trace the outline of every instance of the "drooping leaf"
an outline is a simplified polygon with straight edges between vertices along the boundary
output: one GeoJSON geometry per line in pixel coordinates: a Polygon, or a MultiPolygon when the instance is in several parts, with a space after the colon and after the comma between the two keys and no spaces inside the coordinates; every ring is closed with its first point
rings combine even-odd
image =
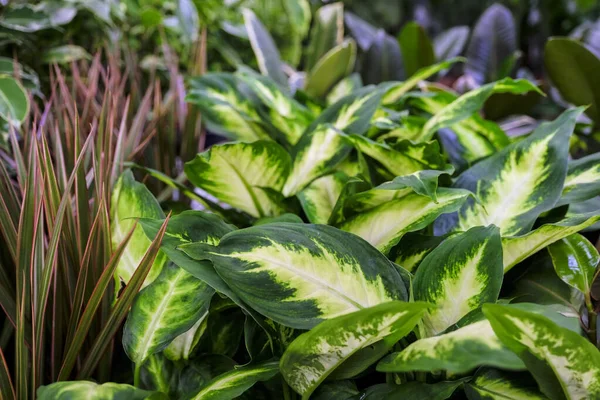
{"type": "Polygon", "coordinates": [[[29,111],[29,100],[26,92],[22,85],[16,80],[10,76],[0,75],[0,117],[1,117],[13,125],[18,126],[24,121],[29,111]]]}
{"type": "Polygon", "coordinates": [[[331,49],[321,57],[308,73],[306,79],[304,90],[309,95],[317,98],[325,96],[330,89],[339,81],[350,74],[353,70],[356,58],[356,44],[353,39],[348,39],[331,49]]]}
{"type": "Polygon", "coordinates": [[[566,175],[569,138],[573,130],[576,118],[583,112],[581,108],[566,111],[554,121],[541,124],[529,137],[511,145],[494,155],[478,163],[460,175],[453,186],[467,189],[473,191],[482,203],[468,202],[455,216],[437,222],[436,232],[445,233],[452,229],[465,230],[473,226],[493,224],[499,227],[503,236],[518,235],[529,231],[537,217],[543,212],[553,208],[561,194],[563,183],[566,175]]]}
{"type": "Polygon", "coordinates": [[[239,396],[258,382],[267,380],[276,375],[279,371],[279,367],[278,362],[274,361],[237,368],[216,377],[203,386],[200,391],[193,395],[189,400],[226,400],[233,399],[239,396]]]}
{"type": "Polygon", "coordinates": [[[325,5],[318,9],[314,17],[313,26],[310,33],[309,43],[306,52],[305,69],[310,70],[316,65],[319,59],[331,49],[342,42],[344,34],[344,25],[343,21],[344,15],[342,1],[325,5]]]}
{"type": "Polygon", "coordinates": [[[252,10],[244,9],[243,12],[245,27],[260,70],[262,74],[268,76],[283,87],[287,87],[287,80],[283,71],[281,58],[278,50],[269,32],[252,10]]]}
{"type": "Polygon", "coordinates": [[[163,350],[178,336],[191,329],[207,310],[214,292],[212,288],[183,269],[173,264],[167,264],[157,279],[140,292],[134,302],[125,324],[123,335],[123,346],[130,359],[140,366],[151,355],[163,350]]]}
{"type": "Polygon", "coordinates": [[[66,400],[80,398],[84,398],[92,400],[141,400],[150,398],[155,399],[167,399],[167,396],[159,393],[138,389],[132,386],[124,384],[108,383],[100,385],[90,381],[67,381],[65,382],[58,382],[45,386],[41,386],[37,392],[37,398],[41,400],[66,400]]]}
{"type": "Polygon", "coordinates": [[[210,247],[193,244],[179,247],[195,259],[211,259],[220,275],[236,294],[260,313],[282,324],[299,329],[309,329],[324,320],[393,300],[406,300],[408,296],[400,275],[389,261],[380,253],[366,242],[356,236],[325,225],[305,225],[293,223],[274,223],[235,231],[223,237],[217,247],[210,247]]]}
{"type": "Polygon", "coordinates": [[[417,233],[408,233],[400,240],[399,244],[392,249],[388,257],[396,262],[395,263],[401,266],[410,272],[414,273],[421,261],[443,241],[446,238],[442,236],[427,236],[417,233]]]}
{"type": "Polygon", "coordinates": [[[556,206],[587,200],[596,196],[600,195],[600,153],[594,153],[580,159],[569,162],[568,169],[561,197],[556,206]]]}
{"type": "Polygon", "coordinates": [[[418,268],[413,282],[414,298],[434,304],[438,307],[428,312],[423,320],[424,330],[428,336],[439,334],[457,322],[463,317],[487,302],[495,302],[498,297],[503,278],[502,257],[502,250],[499,229],[493,225],[488,227],[476,227],[458,235],[449,238],[440,244],[437,248],[427,255],[418,268]]]}
{"type": "Polygon", "coordinates": [[[421,382],[407,382],[399,385],[387,384],[380,384],[372,386],[363,391],[360,396],[355,398],[357,400],[390,400],[394,399],[411,400],[420,400],[424,399],[433,400],[445,400],[451,397],[455,390],[464,383],[461,379],[456,381],[444,381],[433,384],[429,384],[421,382]]]}
{"type": "Polygon", "coordinates": [[[234,75],[219,73],[210,73],[189,80],[190,90],[185,100],[198,107],[202,114],[202,120],[212,132],[223,135],[235,140],[248,141],[253,141],[261,139],[269,139],[269,135],[264,124],[257,111],[256,105],[249,96],[245,94],[240,85],[240,80],[234,75]]]}
{"type": "Polygon", "coordinates": [[[492,325],[495,332],[505,345],[521,357],[540,385],[545,394],[552,398],[562,398],[560,394],[547,392],[546,382],[540,382],[541,374],[545,372],[538,369],[541,361],[546,362],[559,381],[566,397],[572,399],[594,398],[600,395],[600,351],[591,343],[587,339],[572,331],[559,326],[543,316],[512,308],[508,306],[486,304],[483,308],[484,313],[492,325]]]}
{"type": "Polygon", "coordinates": [[[311,223],[320,224],[327,224],[333,210],[347,180],[348,176],[342,172],[337,172],[332,174],[326,175],[316,179],[303,190],[297,194],[303,209],[308,218],[311,223]]]}
{"type": "Polygon", "coordinates": [[[230,143],[214,146],[185,164],[185,172],[190,182],[223,201],[238,209],[242,210],[254,217],[273,216],[283,212],[283,206],[278,202],[264,189],[269,189],[277,192],[281,191],[288,175],[290,168],[289,156],[285,150],[274,142],[266,141],[258,141],[251,143],[230,143]]]}
{"type": "Polygon", "coordinates": [[[493,369],[483,369],[478,371],[474,378],[465,384],[465,392],[469,400],[505,400],[509,399],[522,400],[545,400],[548,398],[540,393],[534,381],[528,381],[526,376],[524,377],[520,374],[506,372],[493,369]]]}
{"type": "Polygon", "coordinates": [[[573,39],[556,37],[549,40],[546,44],[544,54],[544,65],[552,82],[558,89],[565,100],[576,105],[589,106],[586,112],[596,123],[600,123],[600,75],[598,71],[600,67],[600,59],[595,55],[584,45],[573,39]]]}
{"type": "Polygon", "coordinates": [[[584,237],[579,234],[573,234],[562,239],[548,246],[548,250],[552,258],[552,261],[557,274],[564,282],[588,295],[591,289],[593,280],[597,265],[600,261],[600,256],[597,249],[584,237]]]}
{"type": "Polygon", "coordinates": [[[418,322],[427,308],[428,304],[418,303],[390,302],[331,319],[321,323],[308,332],[301,335],[291,343],[282,357],[280,364],[281,372],[285,379],[292,388],[302,395],[302,399],[307,399],[321,382],[337,367],[345,360],[361,349],[382,340],[390,347],[398,340],[410,332],[418,322]]]}
{"type": "Polygon", "coordinates": [[[402,52],[402,59],[404,67],[405,77],[410,77],[422,68],[427,67],[435,63],[435,56],[432,44],[424,29],[420,25],[415,22],[410,22],[405,24],[398,38],[402,52]]]}
{"type": "Polygon", "coordinates": [[[505,272],[509,270],[520,262],[551,244],[561,239],[578,232],[592,225],[600,220],[600,215],[596,212],[591,213],[576,215],[566,218],[558,222],[545,224],[525,235],[514,237],[506,237],[502,239],[503,253],[503,262],[505,272]]]}
{"type": "Polygon", "coordinates": [[[462,52],[467,42],[469,36],[470,30],[468,26],[455,26],[439,34],[434,38],[433,45],[437,60],[445,60],[459,56],[462,52]]]}
{"type": "MultiPolygon", "coordinates": [[[[126,170],[118,179],[113,189],[111,201],[111,238],[113,247],[117,247],[137,222],[136,218],[164,218],[164,214],[158,202],[144,184],[135,181],[133,174],[130,170],[126,170]]],[[[141,226],[137,226],[117,266],[116,275],[123,283],[128,283],[151,244],[151,239],[146,237],[141,226]]],[[[165,254],[159,253],[156,258],[149,273],[144,282],[144,286],[152,282],[160,273],[166,261],[165,254]]]]}
{"type": "Polygon", "coordinates": [[[377,370],[383,372],[426,371],[431,372],[439,370],[445,370],[453,374],[462,374],[482,365],[492,366],[512,370],[526,368],[518,357],[502,344],[495,334],[490,324],[486,319],[465,326],[452,332],[416,341],[400,352],[391,354],[378,363],[377,370]]]}

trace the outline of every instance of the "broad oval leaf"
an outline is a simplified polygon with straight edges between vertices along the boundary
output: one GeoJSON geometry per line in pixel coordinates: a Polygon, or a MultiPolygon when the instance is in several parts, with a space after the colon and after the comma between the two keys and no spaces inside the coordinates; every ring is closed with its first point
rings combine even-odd
{"type": "Polygon", "coordinates": [[[354,67],[356,56],[356,43],[351,39],[347,39],[323,55],[308,73],[304,89],[307,94],[314,97],[323,97],[339,81],[351,73],[354,67]]]}
{"type": "Polygon", "coordinates": [[[428,307],[425,303],[390,302],[358,311],[322,322],[308,332],[301,335],[290,344],[282,357],[280,364],[282,375],[291,387],[302,395],[302,399],[307,399],[321,382],[343,362],[358,351],[381,340],[386,341],[389,347],[412,330],[421,318],[428,307]]]}
{"type": "Polygon", "coordinates": [[[326,4],[318,9],[313,19],[313,26],[311,29],[308,45],[306,50],[305,69],[310,70],[315,66],[319,59],[331,49],[342,42],[344,34],[344,13],[342,1],[330,4],[326,4]]]}
{"type": "Polygon", "coordinates": [[[445,370],[453,374],[459,374],[466,373],[472,369],[482,365],[493,366],[506,369],[525,369],[523,362],[498,339],[488,320],[483,320],[468,325],[446,334],[418,340],[400,352],[389,355],[378,364],[377,370],[383,372],[399,372],[422,371],[434,372],[440,370],[445,370]]]}
{"type": "Polygon", "coordinates": [[[29,111],[29,100],[26,92],[22,85],[16,80],[10,76],[0,75],[0,116],[13,125],[18,126],[24,121],[29,111]]]}
{"type": "Polygon", "coordinates": [[[309,329],[323,320],[335,317],[393,300],[408,300],[408,295],[401,277],[390,261],[361,238],[326,225],[305,225],[293,223],[273,223],[239,230],[224,236],[218,246],[214,247],[191,244],[180,248],[195,259],[210,259],[218,272],[232,290],[256,311],[284,325],[300,329],[309,329]]]}
{"type": "Polygon", "coordinates": [[[268,190],[281,191],[288,175],[290,170],[290,161],[289,156],[283,148],[274,142],[266,141],[257,141],[252,143],[244,143],[240,142],[216,145],[205,152],[198,155],[191,161],[187,162],[184,169],[188,178],[192,183],[221,200],[255,217],[271,216],[281,214],[284,206],[275,200],[268,190]]]}
{"type": "Polygon", "coordinates": [[[556,273],[564,282],[577,289],[588,296],[591,289],[593,280],[597,265],[600,261],[600,256],[597,249],[584,237],[579,234],[573,234],[552,244],[548,248],[556,273]]]}
{"type": "MultiPolygon", "coordinates": [[[[137,222],[136,218],[164,218],[164,214],[158,202],[144,184],[136,182],[131,170],[126,170],[118,179],[113,190],[111,200],[111,239],[114,249],[118,246],[137,222]]],[[[145,235],[142,228],[138,224],[120,259],[115,273],[124,283],[128,283],[147,251],[151,244],[151,239],[145,235]]],[[[144,286],[149,284],[158,276],[167,260],[165,256],[161,251],[157,256],[144,282],[144,286]]]]}
{"type": "Polygon", "coordinates": [[[600,152],[589,155],[585,157],[569,162],[567,174],[563,188],[562,194],[557,206],[563,205],[590,199],[596,196],[600,195],[600,152]]]}
{"type": "MultiPolygon", "coordinates": [[[[557,377],[567,398],[574,399],[596,398],[600,396],[600,351],[591,343],[587,339],[572,331],[559,326],[543,316],[520,310],[507,306],[487,304],[482,308],[484,313],[490,322],[496,334],[504,344],[521,357],[535,377],[539,361],[545,361],[557,377]]],[[[553,393],[551,398],[557,398],[557,394],[553,393]]]]}
{"type": "Polygon", "coordinates": [[[37,391],[37,399],[42,400],[66,400],[83,398],[93,400],[141,400],[150,398],[155,399],[168,399],[166,395],[139,389],[127,384],[105,383],[101,385],[94,382],[88,381],[68,381],[66,382],[58,382],[45,386],[39,387],[37,391]]]}
{"type": "Polygon", "coordinates": [[[332,174],[326,175],[319,178],[310,183],[307,187],[297,194],[297,196],[308,219],[311,223],[320,224],[327,224],[334,208],[348,178],[346,174],[342,172],[337,172],[332,174]]]}
{"type": "Polygon", "coordinates": [[[423,320],[425,334],[429,336],[436,335],[444,331],[472,311],[480,307],[484,303],[497,301],[503,278],[501,239],[498,228],[494,226],[472,228],[465,232],[449,238],[443,242],[422,261],[416,273],[413,283],[414,299],[424,301],[433,304],[437,307],[428,312],[423,320]]]}
{"type": "Polygon", "coordinates": [[[540,214],[554,207],[560,196],[567,169],[568,147],[569,139],[573,131],[577,117],[582,113],[583,109],[579,108],[566,111],[554,121],[541,124],[528,138],[512,144],[496,154],[478,163],[460,175],[453,186],[467,189],[473,191],[482,204],[472,202],[466,203],[457,215],[436,222],[436,234],[442,234],[452,229],[463,230],[476,226],[493,224],[499,227],[503,236],[512,236],[522,234],[529,231],[540,214]]]}
{"type": "Polygon", "coordinates": [[[149,356],[166,348],[173,339],[187,331],[207,312],[214,290],[204,282],[196,278],[183,269],[173,264],[167,264],[156,280],[155,280],[138,294],[126,321],[123,334],[123,346],[130,359],[140,366],[149,356]]]}
{"type": "Polygon", "coordinates": [[[505,400],[509,399],[520,400],[547,400],[547,397],[540,393],[536,383],[527,380],[528,377],[515,373],[510,373],[493,369],[482,369],[467,383],[465,383],[465,392],[469,400],[505,400]]]}
{"type": "Polygon", "coordinates": [[[268,380],[275,376],[279,371],[279,363],[275,361],[272,361],[254,365],[247,365],[222,374],[214,378],[201,388],[199,392],[190,397],[190,400],[228,400],[236,398],[258,382],[268,380]]]}
{"type": "Polygon", "coordinates": [[[588,106],[586,112],[596,123],[600,123],[600,73],[600,60],[582,44],[572,39],[566,38],[551,38],[546,44],[544,54],[544,65],[553,83],[558,89],[565,100],[576,105],[588,106]]]}

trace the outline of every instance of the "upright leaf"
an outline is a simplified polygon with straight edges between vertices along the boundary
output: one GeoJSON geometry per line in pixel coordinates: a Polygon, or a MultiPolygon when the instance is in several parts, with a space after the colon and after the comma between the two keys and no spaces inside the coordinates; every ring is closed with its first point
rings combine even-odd
{"type": "Polygon", "coordinates": [[[406,300],[408,296],[400,275],[389,261],[374,248],[358,237],[324,225],[307,225],[292,223],[275,223],[238,230],[224,236],[217,247],[202,246],[193,244],[180,247],[190,256],[197,259],[210,259],[221,277],[237,295],[258,312],[282,324],[301,329],[309,329],[324,320],[393,300],[406,300]]]}
{"type": "Polygon", "coordinates": [[[26,91],[19,82],[10,76],[0,75],[0,117],[12,124],[18,127],[24,121],[29,111],[29,100],[26,91]]]}
{"type": "Polygon", "coordinates": [[[255,217],[278,215],[283,211],[282,205],[274,198],[268,190],[277,192],[281,191],[290,170],[290,161],[287,152],[274,142],[264,141],[257,141],[252,143],[231,143],[214,146],[185,164],[184,170],[190,182],[216,197],[220,200],[255,217]]]}
{"type": "Polygon", "coordinates": [[[342,1],[325,5],[318,9],[314,17],[313,26],[311,30],[308,45],[306,52],[305,69],[310,70],[314,67],[320,58],[331,49],[342,42],[344,34],[344,24],[343,20],[344,16],[342,1]]]}
{"type": "Polygon", "coordinates": [[[434,50],[437,60],[442,61],[458,56],[461,54],[467,42],[469,36],[470,30],[468,26],[456,26],[442,32],[435,37],[433,43],[434,50]]]}
{"type": "Polygon", "coordinates": [[[588,296],[591,289],[593,280],[597,265],[600,261],[600,256],[597,249],[586,238],[579,234],[573,234],[552,244],[548,248],[556,273],[564,282],[577,289],[588,296]]]}
{"type": "Polygon", "coordinates": [[[494,226],[472,228],[468,231],[445,240],[422,261],[418,269],[413,282],[414,298],[434,304],[436,308],[428,312],[423,320],[425,333],[429,336],[435,335],[444,331],[469,313],[487,302],[495,302],[498,297],[503,278],[501,239],[498,228],[494,226]]]}
{"type": "Polygon", "coordinates": [[[317,386],[343,362],[359,350],[382,340],[390,347],[397,341],[411,331],[421,318],[428,306],[422,303],[390,302],[331,319],[320,324],[308,332],[301,335],[291,343],[282,357],[280,364],[282,375],[291,387],[302,395],[302,399],[308,399],[317,386]]]}
{"type": "Polygon", "coordinates": [[[326,175],[316,179],[300,192],[297,195],[305,213],[311,223],[320,224],[327,224],[333,210],[347,180],[348,176],[342,172],[337,172],[332,174],[326,175]]]}
{"type": "Polygon", "coordinates": [[[519,235],[530,230],[537,217],[543,212],[553,208],[560,196],[566,174],[569,138],[574,128],[576,118],[584,111],[580,108],[567,111],[554,121],[541,124],[528,138],[512,144],[496,154],[478,163],[460,175],[453,186],[472,190],[480,200],[481,204],[472,202],[465,205],[454,218],[438,221],[437,232],[443,233],[453,229],[465,230],[473,226],[493,224],[499,227],[503,236],[519,235]]]}
{"type": "Polygon", "coordinates": [[[386,33],[385,29],[378,29],[371,41],[371,44],[361,62],[361,72],[363,80],[367,84],[377,84],[392,80],[400,80],[406,77],[400,46],[396,38],[386,33]]]}
{"type": "Polygon", "coordinates": [[[351,39],[347,39],[323,55],[307,74],[304,90],[311,96],[319,98],[325,96],[330,89],[339,81],[351,73],[354,68],[356,57],[356,43],[351,39]]]}
{"type": "Polygon", "coordinates": [[[403,28],[398,38],[402,52],[402,59],[404,66],[405,76],[410,77],[422,68],[432,65],[435,61],[435,56],[432,44],[424,29],[418,24],[414,22],[408,22],[403,28]]]}

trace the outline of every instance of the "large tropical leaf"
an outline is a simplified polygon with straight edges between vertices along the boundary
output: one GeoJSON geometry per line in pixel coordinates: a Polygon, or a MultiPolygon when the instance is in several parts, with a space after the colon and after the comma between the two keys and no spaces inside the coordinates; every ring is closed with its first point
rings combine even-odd
{"type": "Polygon", "coordinates": [[[597,266],[600,261],[600,256],[597,249],[586,238],[579,234],[573,234],[552,244],[548,248],[556,273],[564,282],[577,289],[587,296],[589,296],[597,266]]]}
{"type": "Polygon", "coordinates": [[[351,73],[354,68],[356,57],[356,43],[351,39],[347,39],[324,54],[307,74],[304,90],[311,96],[316,97],[323,97],[339,81],[351,73]]]}
{"type": "Polygon", "coordinates": [[[380,384],[369,387],[353,400],[393,400],[397,399],[408,400],[420,400],[424,399],[433,400],[445,400],[451,397],[455,390],[463,384],[462,380],[444,381],[433,384],[429,384],[422,382],[406,382],[400,385],[388,384],[380,384]]]}
{"type": "MultiPolygon", "coordinates": [[[[111,201],[111,238],[113,247],[117,248],[137,222],[136,218],[165,218],[164,214],[158,202],[144,184],[136,182],[131,170],[126,170],[118,179],[113,189],[111,201]]],[[[115,274],[123,283],[128,283],[150,246],[154,236],[147,238],[141,226],[137,226],[121,257],[115,274]]],[[[144,286],[153,281],[159,274],[166,261],[165,255],[159,252],[144,282],[144,286]]]]}
{"type": "Polygon", "coordinates": [[[214,378],[205,385],[196,393],[189,400],[228,400],[236,398],[258,382],[268,380],[275,376],[279,371],[278,362],[273,361],[263,363],[254,365],[247,365],[222,374],[214,378]]]}
{"type": "Polygon", "coordinates": [[[150,398],[155,399],[167,399],[168,397],[159,393],[142,390],[126,384],[107,383],[100,385],[90,381],[69,381],[65,382],[59,382],[46,386],[41,386],[36,393],[39,400],[62,400],[79,399],[83,398],[93,400],[141,400],[150,398]]]}
{"type": "Polygon", "coordinates": [[[547,400],[547,397],[540,393],[536,384],[526,377],[520,374],[505,372],[493,369],[481,369],[477,373],[469,382],[465,384],[465,392],[469,400],[505,400],[509,399],[518,400],[547,400]]]}
{"type": "Polygon", "coordinates": [[[358,311],[322,322],[308,332],[301,335],[291,343],[282,357],[280,364],[281,372],[285,379],[292,388],[302,395],[302,399],[308,399],[317,386],[343,362],[358,351],[383,339],[389,349],[401,338],[410,332],[418,322],[427,308],[428,304],[420,303],[390,302],[358,311]]]}
{"type": "Polygon", "coordinates": [[[282,189],[290,170],[290,159],[286,151],[276,143],[268,141],[257,141],[252,143],[231,143],[214,146],[185,164],[185,172],[188,178],[192,183],[221,200],[255,217],[273,216],[282,213],[283,207],[272,194],[270,190],[278,192],[282,189]]]}
{"type": "Polygon", "coordinates": [[[189,329],[172,340],[167,347],[163,350],[163,354],[167,359],[175,361],[180,360],[188,360],[195,349],[206,327],[206,321],[208,314],[208,309],[202,314],[201,314],[197,322],[189,329]]]}
{"type": "Polygon", "coordinates": [[[316,179],[303,190],[297,194],[303,209],[308,218],[311,223],[320,224],[327,224],[334,208],[348,178],[346,174],[342,172],[336,172],[316,179]]]}
{"type": "Polygon", "coordinates": [[[305,69],[310,70],[316,65],[319,59],[331,49],[342,42],[344,31],[343,21],[344,15],[342,1],[325,5],[318,9],[314,17],[309,40],[306,52],[305,69]]]}
{"type": "Polygon", "coordinates": [[[596,196],[600,195],[600,152],[586,156],[580,159],[569,162],[568,169],[561,197],[556,206],[587,200],[596,196]]]}
{"type": "Polygon", "coordinates": [[[196,278],[183,269],[173,264],[167,264],[157,279],[139,293],[134,302],[124,327],[123,338],[123,346],[129,358],[139,366],[151,355],[165,349],[173,339],[189,330],[201,317],[208,309],[214,290],[204,282],[196,278]]]}
{"type": "Polygon", "coordinates": [[[505,272],[509,270],[517,264],[532,255],[549,245],[561,239],[578,232],[600,221],[600,215],[596,212],[590,212],[592,213],[575,215],[554,223],[545,224],[538,228],[524,235],[515,237],[506,237],[502,239],[503,253],[503,262],[505,272]]]}
{"type": "Polygon", "coordinates": [[[417,270],[413,283],[414,299],[433,303],[437,307],[428,312],[423,320],[426,336],[432,336],[441,333],[472,311],[480,307],[483,303],[496,301],[498,297],[503,278],[501,241],[498,228],[494,226],[487,227],[476,227],[445,240],[422,261],[417,270]]]}
{"type": "Polygon", "coordinates": [[[455,215],[438,222],[436,232],[444,233],[452,229],[465,230],[473,226],[494,224],[499,227],[503,236],[519,235],[529,231],[540,214],[554,207],[561,194],[567,168],[568,144],[577,118],[584,110],[580,108],[566,111],[554,121],[541,124],[528,138],[513,144],[485,160],[478,163],[460,175],[453,186],[472,190],[482,203],[469,202],[455,215]]]}
{"type": "Polygon", "coordinates": [[[452,332],[416,341],[400,352],[391,354],[378,363],[377,370],[383,372],[426,371],[431,372],[441,370],[445,370],[453,374],[465,373],[476,367],[483,365],[494,366],[506,369],[525,369],[524,365],[518,357],[502,344],[495,334],[490,324],[486,319],[465,326],[452,332]]]}
{"type": "Polygon", "coordinates": [[[306,225],[294,223],[274,223],[239,230],[224,236],[218,246],[212,247],[193,244],[179,247],[194,259],[212,259],[217,271],[233,291],[255,310],[272,319],[285,325],[301,329],[309,329],[324,320],[393,300],[407,300],[408,296],[401,277],[392,264],[379,252],[359,237],[325,225],[306,225]]]}
{"type": "Polygon", "coordinates": [[[562,398],[561,394],[549,392],[547,382],[540,381],[545,371],[540,367],[541,361],[545,362],[558,379],[566,397],[570,399],[576,399],[595,398],[600,396],[600,353],[596,347],[585,338],[570,330],[560,327],[545,317],[508,306],[486,304],[483,308],[484,313],[492,325],[495,332],[505,345],[521,357],[540,385],[544,393],[552,399],[562,398]]]}

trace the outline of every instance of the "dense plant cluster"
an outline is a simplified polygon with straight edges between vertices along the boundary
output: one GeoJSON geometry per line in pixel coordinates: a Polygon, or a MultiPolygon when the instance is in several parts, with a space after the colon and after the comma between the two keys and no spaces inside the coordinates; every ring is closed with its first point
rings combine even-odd
{"type": "Polygon", "coordinates": [[[354,1],[325,4],[303,0],[267,1],[65,1],[11,2],[0,10],[6,53],[0,64],[0,399],[361,399],[600,399],[600,253],[600,156],[597,133],[600,122],[600,57],[596,44],[598,8],[584,1],[567,13],[558,0],[549,5],[460,4],[476,15],[467,23],[464,15],[439,16],[435,1],[398,2],[398,18],[381,18],[379,1],[368,9],[354,1]],[[550,28],[557,17],[565,23],[552,32],[571,35],[542,40],[543,56],[537,55],[532,30],[516,27],[536,11],[545,22],[526,21],[550,28]],[[13,47],[20,42],[44,51],[41,62],[13,47]]]}

